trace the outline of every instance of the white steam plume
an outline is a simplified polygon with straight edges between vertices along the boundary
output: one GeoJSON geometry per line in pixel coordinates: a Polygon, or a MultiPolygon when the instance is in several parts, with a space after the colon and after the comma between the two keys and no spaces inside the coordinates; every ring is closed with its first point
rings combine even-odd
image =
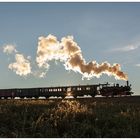
{"type": "Polygon", "coordinates": [[[3,52],[8,54],[12,54],[13,52],[17,53],[17,49],[16,51],[15,46],[11,45],[7,45],[3,47],[3,52]]]}
{"type": "Polygon", "coordinates": [[[21,54],[16,54],[15,56],[16,62],[9,64],[9,69],[10,69],[16,72],[16,74],[21,76],[25,76],[31,73],[31,68],[29,60],[24,58],[25,57],[21,54]]]}
{"type": "Polygon", "coordinates": [[[127,75],[121,71],[121,69],[120,64],[114,64],[111,66],[108,62],[104,62],[100,64],[99,65],[96,61],[92,61],[88,63],[86,63],[86,62],[82,55],[82,52],[80,48],[76,42],[74,41],[72,36],[63,37],[61,40],[61,42],[58,41],[56,37],[52,35],[48,35],[47,37],[39,37],[37,52],[37,56],[36,61],[39,67],[44,67],[48,69],[49,65],[48,62],[52,60],[58,60],[64,63],[65,69],[68,70],[73,70],[73,71],[81,73],[83,76],[84,77],[89,79],[95,77],[100,77],[103,73],[109,75],[113,75],[117,79],[127,80],[127,75]]]}

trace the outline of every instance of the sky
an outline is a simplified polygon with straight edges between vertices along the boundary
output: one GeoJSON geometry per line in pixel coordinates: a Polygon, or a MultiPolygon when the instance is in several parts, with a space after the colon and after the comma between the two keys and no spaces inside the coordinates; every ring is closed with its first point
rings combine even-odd
{"type": "Polygon", "coordinates": [[[140,3],[97,3],[93,2],[89,3],[63,3],[65,2],[57,3],[51,3],[47,2],[43,3],[4,3],[0,2],[0,73],[0,88],[38,87],[57,86],[69,85],[90,84],[107,83],[105,82],[114,83],[126,84],[125,80],[116,80],[114,76],[108,76],[107,74],[103,74],[98,78],[93,76],[90,80],[87,78],[82,79],[83,75],[77,71],[70,70],[66,70],[63,62],[55,60],[49,61],[48,60],[49,68],[41,67],[37,64],[36,59],[41,53],[38,52],[40,37],[48,37],[50,34],[61,43],[61,39],[70,36],[73,41],[79,46],[83,59],[87,62],[95,61],[100,64],[106,61],[111,65],[115,63],[120,64],[122,70],[128,77],[129,82],[132,84],[132,90],[135,94],[140,94],[140,54],[140,3]],[[22,64],[25,63],[28,70],[23,74],[16,71],[17,65],[15,58],[19,59],[17,61],[22,64]]]}

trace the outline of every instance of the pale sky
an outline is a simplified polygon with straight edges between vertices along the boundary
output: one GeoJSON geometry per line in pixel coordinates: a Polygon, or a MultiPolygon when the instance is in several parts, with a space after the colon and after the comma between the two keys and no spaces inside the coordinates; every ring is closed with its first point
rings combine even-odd
{"type": "Polygon", "coordinates": [[[41,36],[47,36],[50,34],[56,36],[59,41],[64,37],[71,35],[74,37],[74,41],[78,44],[82,51],[83,56],[86,62],[96,60],[99,64],[105,61],[109,62],[112,66],[113,63],[120,63],[122,71],[128,74],[128,78],[132,86],[133,90],[136,94],[140,94],[140,54],[140,3],[46,3],[2,3],[1,1],[0,6],[0,66],[1,64],[0,73],[0,88],[34,87],[55,86],[71,85],[88,84],[92,84],[105,83],[105,82],[125,84],[125,81],[121,80],[117,80],[112,76],[103,75],[99,78],[93,78],[90,80],[82,80],[82,75],[73,71],[69,71],[65,70],[63,63],[53,61],[49,62],[50,66],[49,70],[46,72],[46,76],[44,78],[40,78],[32,74],[25,76],[21,76],[17,74],[12,70],[8,68],[9,64],[14,63],[15,61],[15,55],[17,52],[27,58],[31,65],[33,71],[37,73],[39,69],[35,62],[36,58],[38,42],[38,38],[41,36]],[[8,45],[15,46],[14,50],[9,50],[13,53],[8,54],[3,52],[3,47],[8,45]]]}

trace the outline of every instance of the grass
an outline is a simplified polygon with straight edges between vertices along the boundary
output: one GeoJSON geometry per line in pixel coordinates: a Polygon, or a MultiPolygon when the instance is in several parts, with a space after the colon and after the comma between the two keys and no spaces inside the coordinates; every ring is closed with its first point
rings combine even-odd
{"type": "Polygon", "coordinates": [[[49,100],[0,100],[0,136],[1,138],[5,137],[10,138],[8,137],[23,138],[28,138],[32,137],[33,138],[37,137],[42,138],[42,137],[53,138],[61,137],[65,138],[75,138],[79,137],[84,138],[91,138],[96,137],[100,138],[121,137],[125,138],[140,137],[140,97],[125,97],[121,98],[99,98],[75,99],[63,100],[59,99],[49,100]]]}

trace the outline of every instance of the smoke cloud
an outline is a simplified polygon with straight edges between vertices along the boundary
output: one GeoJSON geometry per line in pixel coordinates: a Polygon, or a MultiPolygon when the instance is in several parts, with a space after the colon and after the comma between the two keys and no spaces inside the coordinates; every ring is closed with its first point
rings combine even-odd
{"type": "MultiPolygon", "coordinates": [[[[9,54],[15,53],[15,58],[16,62],[9,64],[9,69],[13,70],[16,74],[21,76],[25,76],[29,74],[32,74],[41,78],[44,78],[49,68],[49,61],[56,60],[54,61],[59,61],[63,63],[66,70],[73,70],[74,72],[78,72],[82,74],[82,78],[85,78],[90,79],[94,77],[95,77],[99,78],[102,74],[106,74],[110,76],[114,76],[117,79],[126,80],[128,79],[127,74],[121,71],[121,67],[120,64],[114,64],[112,65],[107,62],[104,62],[100,64],[98,64],[95,60],[87,63],[84,58],[82,54],[81,48],[78,45],[74,40],[73,36],[70,36],[64,37],[59,41],[58,42],[57,37],[50,34],[46,37],[42,36],[38,38],[38,43],[36,60],[38,67],[39,65],[39,70],[32,72],[30,63],[31,55],[26,58],[22,54],[18,54],[17,51],[18,52],[13,45],[7,45],[3,47],[3,52],[9,54]],[[43,72],[42,69],[46,69],[43,72]]],[[[133,47],[131,47],[132,51],[133,47]]]]}
{"type": "Polygon", "coordinates": [[[49,67],[49,66],[48,62],[54,60],[58,60],[64,63],[65,69],[68,70],[72,70],[75,72],[79,72],[83,77],[84,78],[90,79],[94,77],[98,77],[99,78],[102,74],[106,74],[112,76],[114,76],[116,79],[127,80],[127,75],[121,71],[121,67],[120,64],[114,64],[112,65],[107,62],[102,62],[104,63],[99,64],[95,61],[93,61],[86,63],[85,59],[83,57],[82,52],[80,48],[76,42],[74,40],[73,36],[71,36],[63,37],[60,42],[58,41],[56,37],[52,35],[48,35],[47,37],[39,37],[37,52],[36,62],[40,68],[43,67],[48,69],[49,67]]]}
{"type": "Polygon", "coordinates": [[[31,68],[29,60],[24,58],[25,57],[21,54],[16,54],[15,57],[16,62],[9,64],[8,68],[9,66],[9,70],[10,69],[16,72],[16,74],[21,76],[25,76],[31,73],[31,68]]]}
{"type": "Polygon", "coordinates": [[[15,46],[11,45],[7,45],[3,47],[3,52],[7,54],[12,54],[13,52],[17,53],[17,49],[16,51],[15,46]]]}

